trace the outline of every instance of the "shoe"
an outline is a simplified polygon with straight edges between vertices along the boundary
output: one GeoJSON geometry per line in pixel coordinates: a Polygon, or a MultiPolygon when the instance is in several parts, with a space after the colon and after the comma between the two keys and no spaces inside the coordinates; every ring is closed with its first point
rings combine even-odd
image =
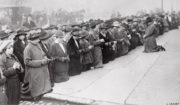
{"type": "Polygon", "coordinates": [[[34,97],[33,100],[34,101],[36,102],[41,100],[42,96],[41,94],[40,96],[34,97]]]}

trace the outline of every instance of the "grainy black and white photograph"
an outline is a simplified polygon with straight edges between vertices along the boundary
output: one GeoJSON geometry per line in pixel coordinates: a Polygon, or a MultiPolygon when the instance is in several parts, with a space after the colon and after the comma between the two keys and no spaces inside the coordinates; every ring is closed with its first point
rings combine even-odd
{"type": "Polygon", "coordinates": [[[180,105],[180,26],[180,0],[0,0],[0,105],[180,105]]]}

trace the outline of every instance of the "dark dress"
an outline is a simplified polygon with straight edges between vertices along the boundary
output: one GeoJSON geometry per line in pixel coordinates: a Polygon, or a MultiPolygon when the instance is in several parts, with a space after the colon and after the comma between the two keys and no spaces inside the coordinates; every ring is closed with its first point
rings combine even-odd
{"type": "Polygon", "coordinates": [[[50,52],[51,56],[57,59],[58,60],[54,61],[52,67],[53,71],[54,81],[57,83],[67,81],[69,78],[68,69],[69,71],[69,61],[62,61],[62,57],[68,57],[67,51],[65,45],[66,44],[62,44],[64,47],[65,53],[63,50],[59,44],[60,43],[54,43],[51,47],[50,52]]]}
{"type": "MultiPolygon", "coordinates": [[[[14,55],[17,57],[23,68],[24,69],[25,69],[24,58],[24,50],[27,44],[27,41],[24,42],[24,43],[18,39],[17,39],[14,44],[14,55]]],[[[25,82],[24,81],[25,72],[24,72],[20,74],[19,73],[19,78],[21,82],[25,82]]]]}
{"type": "Polygon", "coordinates": [[[75,40],[72,36],[67,44],[67,49],[69,56],[70,60],[69,67],[69,75],[72,76],[80,74],[82,70],[82,67],[80,61],[79,45],[78,40],[77,42],[78,46],[76,45],[75,40]]]}
{"type": "Polygon", "coordinates": [[[18,105],[20,100],[20,82],[19,80],[17,71],[13,69],[13,64],[16,62],[18,62],[14,56],[10,58],[8,57],[4,54],[2,54],[0,58],[0,67],[3,71],[4,77],[5,75],[7,79],[6,82],[5,86],[6,90],[6,94],[8,99],[8,105],[18,105]]]}
{"type": "Polygon", "coordinates": [[[113,54],[113,47],[112,49],[113,44],[112,39],[113,39],[109,33],[108,33],[104,35],[101,33],[99,33],[99,37],[100,39],[104,39],[105,42],[101,45],[103,58],[103,63],[107,63],[112,60],[113,54]]]}
{"type": "Polygon", "coordinates": [[[93,58],[91,50],[93,50],[88,48],[90,45],[90,43],[85,39],[80,39],[79,44],[80,42],[80,48],[82,51],[80,55],[80,63],[81,63],[83,67],[82,70],[85,71],[90,69],[91,65],[93,62],[93,58]]]}
{"type": "Polygon", "coordinates": [[[0,105],[7,105],[7,101],[8,101],[7,97],[4,91],[4,87],[6,80],[6,79],[1,77],[1,72],[0,74],[0,105]]]}

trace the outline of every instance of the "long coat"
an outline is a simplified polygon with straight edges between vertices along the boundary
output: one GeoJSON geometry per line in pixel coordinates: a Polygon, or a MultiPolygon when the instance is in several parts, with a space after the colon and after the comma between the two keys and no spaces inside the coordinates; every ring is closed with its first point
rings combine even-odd
{"type": "Polygon", "coordinates": [[[84,39],[82,39],[79,41],[80,45],[80,50],[81,48],[82,52],[80,56],[80,62],[82,65],[91,64],[93,61],[92,52],[91,54],[91,49],[87,48],[91,45],[90,44],[87,40],[83,38],[84,39]]]}
{"type": "Polygon", "coordinates": [[[77,42],[78,46],[77,46],[73,37],[72,36],[67,44],[67,49],[69,56],[70,60],[69,67],[69,75],[72,76],[80,74],[82,71],[82,67],[80,61],[80,53],[78,52],[79,50],[79,46],[78,48],[79,44],[77,40],[77,42]]]}
{"type": "Polygon", "coordinates": [[[155,37],[157,33],[157,30],[155,25],[153,24],[152,24],[148,26],[145,33],[144,40],[144,52],[148,52],[146,53],[150,52],[154,52],[158,49],[156,49],[157,47],[157,43],[155,37]]]}
{"type": "MultiPolygon", "coordinates": [[[[40,46],[41,44],[42,49],[45,53],[48,58],[51,59],[52,57],[50,53],[50,48],[54,41],[54,38],[52,37],[49,38],[43,41],[40,41],[40,46]]],[[[54,86],[54,79],[53,74],[52,63],[49,63],[48,66],[49,73],[51,82],[51,85],[54,86]]]]}
{"type": "Polygon", "coordinates": [[[61,58],[64,57],[68,57],[67,50],[65,44],[62,43],[63,46],[65,51],[63,51],[63,50],[59,44],[60,43],[55,43],[51,46],[50,51],[50,53],[53,58],[59,58],[58,60],[54,61],[52,66],[54,78],[54,81],[58,83],[61,82],[68,80],[69,78],[68,69],[69,71],[69,61],[62,61],[61,58]]]}
{"type": "Polygon", "coordinates": [[[39,44],[35,44],[31,42],[29,42],[29,43],[25,49],[24,52],[24,59],[26,68],[25,81],[28,82],[29,82],[29,86],[31,93],[32,97],[36,97],[37,96],[42,95],[50,91],[51,89],[50,76],[49,78],[48,64],[42,65],[42,60],[46,58],[46,56],[44,52],[42,50],[39,44]]]}
{"type": "Polygon", "coordinates": [[[117,42],[117,55],[116,53],[117,57],[127,54],[129,49],[129,45],[130,43],[124,29],[120,28],[121,29],[113,29],[112,32],[114,35],[115,39],[117,42]]]}
{"type": "Polygon", "coordinates": [[[99,40],[99,35],[96,31],[92,30],[89,32],[89,38],[88,38],[91,45],[94,45],[94,49],[92,49],[93,60],[94,62],[93,61],[93,65],[95,68],[102,67],[103,66],[102,61],[102,53],[101,46],[100,48],[101,42],[99,40]]]}
{"type": "Polygon", "coordinates": [[[19,62],[18,61],[15,57],[16,56],[14,56],[10,58],[8,57],[3,53],[0,57],[0,68],[3,72],[4,76],[6,76],[7,80],[6,81],[5,87],[6,89],[6,93],[8,100],[8,104],[11,105],[18,105],[20,101],[20,82],[18,76],[18,72],[15,72],[17,71],[13,69],[13,66],[15,62],[19,62]]]}

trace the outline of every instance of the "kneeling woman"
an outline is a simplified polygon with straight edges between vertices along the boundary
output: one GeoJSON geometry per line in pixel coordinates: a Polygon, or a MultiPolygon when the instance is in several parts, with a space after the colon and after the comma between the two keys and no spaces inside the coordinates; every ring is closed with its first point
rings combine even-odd
{"type": "Polygon", "coordinates": [[[3,72],[3,74],[7,79],[5,84],[7,99],[8,97],[8,105],[18,105],[20,100],[20,81],[18,77],[18,74],[23,71],[23,70],[20,64],[17,59],[13,54],[13,42],[10,40],[6,40],[5,42],[4,40],[0,47],[1,48],[0,51],[1,55],[0,56],[0,68],[3,72]]]}
{"type": "Polygon", "coordinates": [[[156,52],[161,51],[165,51],[165,48],[161,46],[157,45],[157,43],[155,37],[158,33],[157,29],[154,23],[153,22],[152,18],[150,17],[149,16],[146,20],[147,27],[144,37],[144,51],[145,53],[156,52]]]}

